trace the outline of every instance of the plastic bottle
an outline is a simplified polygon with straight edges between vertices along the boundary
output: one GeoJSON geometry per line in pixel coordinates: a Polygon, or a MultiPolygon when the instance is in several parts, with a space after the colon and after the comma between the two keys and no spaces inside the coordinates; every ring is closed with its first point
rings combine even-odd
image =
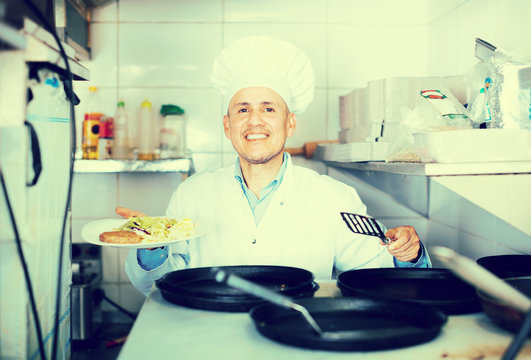
{"type": "Polygon", "coordinates": [[[112,151],[114,139],[114,119],[111,117],[102,116],[100,120],[100,129],[98,150],[99,152],[99,159],[103,160],[112,159],[112,151]]]}
{"type": "Polygon", "coordinates": [[[129,128],[129,119],[127,113],[125,109],[125,104],[123,100],[120,100],[117,105],[117,107],[114,119],[114,139],[112,155],[113,159],[131,159],[131,150],[129,128]]]}
{"type": "Polygon", "coordinates": [[[96,87],[89,87],[89,94],[87,100],[86,110],[82,128],[82,145],[83,159],[98,159],[99,128],[100,124],[100,120],[103,114],[99,108],[100,104],[96,87]]]}
{"type": "Polygon", "coordinates": [[[156,143],[158,139],[158,128],[152,109],[152,104],[146,99],[141,105],[139,112],[138,131],[138,160],[154,160],[156,157],[156,143]]]}
{"type": "Polygon", "coordinates": [[[162,119],[160,134],[160,158],[175,158],[184,157],[186,150],[186,126],[185,111],[177,105],[162,105],[160,112],[163,118],[162,119]]]}

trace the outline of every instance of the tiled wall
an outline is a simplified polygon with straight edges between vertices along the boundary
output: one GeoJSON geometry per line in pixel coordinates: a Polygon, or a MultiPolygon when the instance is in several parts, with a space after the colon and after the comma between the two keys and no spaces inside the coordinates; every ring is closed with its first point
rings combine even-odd
{"type": "MultiPolygon", "coordinates": [[[[187,114],[188,147],[192,151],[196,170],[201,171],[234,161],[234,151],[221,130],[222,100],[209,83],[211,63],[220,50],[235,39],[249,35],[267,35],[290,41],[302,49],[312,61],[316,74],[315,99],[306,112],[299,117],[296,134],[287,141],[286,147],[299,147],[306,141],[336,139],[339,128],[339,97],[358,87],[365,87],[368,80],[396,76],[460,75],[476,62],[473,53],[475,36],[480,36],[501,47],[512,48],[529,33],[531,4],[525,0],[455,0],[449,1],[395,0],[270,0],[266,2],[251,0],[154,0],[147,2],[139,0],[120,0],[94,10],[91,24],[92,60],[83,64],[92,72],[90,82],[76,82],[76,92],[82,100],[86,98],[88,86],[100,87],[102,111],[112,115],[118,98],[124,98],[132,116],[144,98],[148,98],[157,110],[163,104],[172,103],[183,107],[187,114]]],[[[115,205],[130,206],[152,214],[164,212],[168,195],[180,181],[180,175],[123,175],[77,174],[75,181],[73,208],[73,240],[83,224],[94,219],[112,216],[115,205]]],[[[131,310],[139,309],[143,298],[130,285],[123,271],[124,252],[104,248],[104,288],[109,296],[131,310]]],[[[427,237],[428,225],[425,220],[407,211],[407,218],[427,237]]],[[[368,201],[384,209],[387,205],[386,200],[367,195],[368,201]]],[[[84,111],[83,102],[77,107],[77,119],[80,124],[84,111]]],[[[403,220],[388,214],[388,226],[403,220]]]]}

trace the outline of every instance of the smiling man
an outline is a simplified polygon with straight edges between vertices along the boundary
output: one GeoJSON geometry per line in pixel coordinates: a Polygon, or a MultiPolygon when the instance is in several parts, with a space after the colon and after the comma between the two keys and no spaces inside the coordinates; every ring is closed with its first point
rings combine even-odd
{"type": "Polygon", "coordinates": [[[290,113],[284,100],[273,89],[262,87],[248,87],[237,92],[230,102],[227,114],[223,119],[223,124],[226,137],[231,141],[234,148],[239,155],[240,165],[247,187],[258,197],[260,192],[275,176],[283,162],[283,151],[286,138],[292,136],[295,130],[296,118],[294,113],[290,113]]]}
{"type": "MultiPolygon", "coordinates": [[[[191,217],[205,229],[205,235],[187,242],[151,250],[131,250],[126,262],[126,272],[135,286],[146,295],[154,281],[169,271],[190,267],[230,265],[280,265],[304,268],[312,272],[316,279],[330,279],[334,272],[367,267],[430,267],[429,258],[414,228],[410,226],[402,226],[388,230],[386,234],[392,241],[387,248],[373,237],[352,234],[339,215],[344,211],[366,215],[366,208],[353,188],[331,178],[302,167],[293,165],[290,155],[283,151],[286,139],[294,134],[298,115],[305,110],[313,98],[313,70],[308,59],[299,49],[288,43],[264,37],[252,37],[239,40],[224,50],[214,62],[211,80],[224,97],[226,113],[223,117],[224,132],[238,154],[235,164],[213,171],[193,175],[181,184],[170,199],[166,215],[175,218],[191,217]]],[[[118,207],[117,212],[126,217],[136,214],[130,210],[118,207]]]]}

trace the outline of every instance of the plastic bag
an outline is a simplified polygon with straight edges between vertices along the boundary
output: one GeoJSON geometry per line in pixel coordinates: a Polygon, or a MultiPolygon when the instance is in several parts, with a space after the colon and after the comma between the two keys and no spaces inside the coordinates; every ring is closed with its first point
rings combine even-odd
{"type": "Polygon", "coordinates": [[[466,74],[468,86],[467,95],[470,113],[476,127],[495,128],[531,129],[531,122],[529,118],[529,111],[530,103],[529,94],[531,90],[531,65],[511,57],[503,53],[496,53],[486,61],[477,64],[466,74]]]}
{"type": "Polygon", "coordinates": [[[416,151],[413,134],[420,132],[447,131],[447,130],[468,129],[473,127],[469,112],[459,102],[447,89],[439,89],[437,90],[423,90],[419,95],[425,99],[409,113],[401,124],[399,132],[393,139],[389,147],[386,159],[387,162],[422,162],[416,151]]]}

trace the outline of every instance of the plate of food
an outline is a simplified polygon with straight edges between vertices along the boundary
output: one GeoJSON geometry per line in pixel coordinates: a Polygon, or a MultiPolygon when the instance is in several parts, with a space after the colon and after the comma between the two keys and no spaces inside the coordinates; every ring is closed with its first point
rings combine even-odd
{"type": "Polygon", "coordinates": [[[159,247],[175,243],[200,237],[203,233],[198,225],[188,218],[184,218],[179,220],[166,217],[154,217],[145,216],[141,217],[134,217],[127,219],[104,219],[91,222],[87,224],[82,228],[81,235],[84,240],[95,245],[132,248],[150,248],[159,247]]]}

